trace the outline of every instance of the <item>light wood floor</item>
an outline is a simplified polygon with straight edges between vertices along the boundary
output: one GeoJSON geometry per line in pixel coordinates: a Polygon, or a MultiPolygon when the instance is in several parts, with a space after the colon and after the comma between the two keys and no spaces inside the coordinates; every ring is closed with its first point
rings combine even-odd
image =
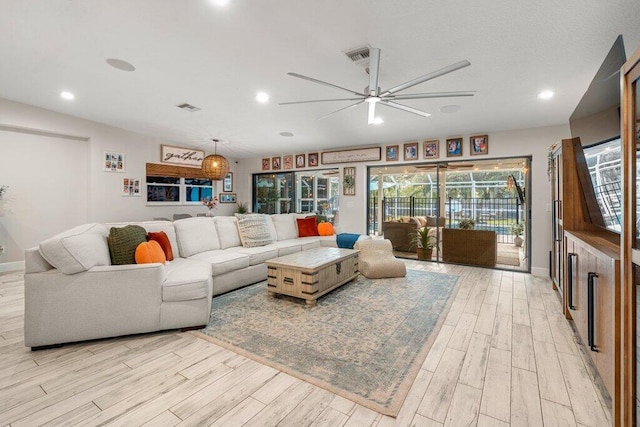
{"type": "Polygon", "coordinates": [[[409,268],[453,273],[461,276],[460,286],[449,314],[409,394],[397,419],[383,416],[343,398],[199,339],[190,333],[168,332],[74,344],[57,349],[32,352],[23,346],[23,282],[21,274],[0,274],[0,426],[71,425],[137,425],[304,426],[441,426],[526,426],[603,426],[610,425],[610,413],[601,402],[606,402],[584,361],[571,327],[562,317],[558,300],[548,280],[521,273],[408,261],[409,268]]]}

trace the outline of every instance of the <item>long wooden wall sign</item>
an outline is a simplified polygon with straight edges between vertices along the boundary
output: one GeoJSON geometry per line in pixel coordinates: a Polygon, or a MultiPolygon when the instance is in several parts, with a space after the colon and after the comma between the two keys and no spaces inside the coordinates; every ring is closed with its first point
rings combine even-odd
{"type": "Polygon", "coordinates": [[[373,147],[371,148],[355,149],[323,152],[321,154],[321,163],[326,164],[349,163],[354,162],[377,161],[381,160],[381,147],[373,147]]]}
{"type": "Polygon", "coordinates": [[[161,145],[161,162],[186,166],[200,167],[205,156],[204,151],[166,145],[161,145]]]}

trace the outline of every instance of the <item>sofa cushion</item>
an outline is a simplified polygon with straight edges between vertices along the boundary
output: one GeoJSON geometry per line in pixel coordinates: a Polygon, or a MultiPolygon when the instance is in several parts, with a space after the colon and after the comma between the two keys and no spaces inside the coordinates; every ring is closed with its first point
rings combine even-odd
{"type": "Polygon", "coordinates": [[[302,251],[301,250],[302,242],[300,239],[290,239],[292,240],[274,242],[272,246],[278,249],[278,256],[282,256],[302,251]]]}
{"type": "Polygon", "coordinates": [[[172,261],[174,258],[172,249],[171,244],[167,235],[163,230],[159,232],[148,232],[147,236],[148,236],[149,241],[154,241],[158,243],[163,251],[164,255],[165,255],[166,261],[172,261]]]}
{"type": "Polygon", "coordinates": [[[296,218],[297,227],[298,231],[298,237],[304,237],[319,236],[316,220],[316,216],[311,216],[306,218],[296,218]]]}
{"type": "Polygon", "coordinates": [[[105,224],[108,230],[111,227],[123,227],[127,225],[138,225],[144,228],[147,233],[164,231],[167,236],[171,245],[173,257],[179,257],[179,252],[174,225],[171,221],[158,220],[156,221],[125,222],[113,223],[109,223],[105,224]]]}
{"type": "Polygon", "coordinates": [[[295,219],[294,215],[290,214],[275,214],[271,216],[276,232],[278,242],[279,241],[294,239],[298,237],[295,219]]]}
{"type": "Polygon", "coordinates": [[[243,247],[249,248],[263,246],[273,242],[273,238],[266,221],[266,216],[261,214],[236,214],[238,230],[243,247]]]}
{"type": "Polygon", "coordinates": [[[206,298],[208,294],[208,281],[211,274],[211,265],[205,262],[201,262],[179,258],[172,262],[165,264],[166,277],[162,287],[162,301],[169,302],[183,301],[206,298]]]}
{"type": "Polygon", "coordinates": [[[135,264],[135,253],[139,244],[147,241],[146,230],[140,226],[134,225],[128,225],[121,228],[111,227],[107,238],[111,259],[111,265],[120,265],[135,264]]]}
{"type": "Polygon", "coordinates": [[[220,242],[221,249],[226,249],[232,247],[237,247],[242,246],[242,244],[238,228],[237,219],[232,216],[220,216],[214,218],[214,220],[217,230],[220,242]]]}
{"type": "Polygon", "coordinates": [[[65,274],[73,274],[85,271],[97,265],[111,265],[108,245],[106,240],[107,228],[101,224],[91,223],[75,227],[41,242],[39,246],[39,252],[48,263],[65,274]]]}
{"type": "Polygon", "coordinates": [[[140,243],[137,247],[135,251],[135,258],[136,264],[157,263],[163,263],[167,260],[164,252],[162,248],[158,242],[154,240],[149,241],[140,243]]]}
{"type": "Polygon", "coordinates": [[[187,258],[196,254],[221,248],[216,227],[213,218],[207,217],[196,217],[178,220],[174,222],[179,249],[182,256],[187,258]]]}
{"type": "Polygon", "coordinates": [[[189,258],[191,260],[203,261],[209,263],[212,269],[212,275],[215,276],[235,271],[244,268],[249,267],[250,261],[249,255],[243,254],[230,250],[220,251],[222,250],[213,250],[215,251],[210,251],[199,253],[189,258]]]}
{"type": "Polygon", "coordinates": [[[250,265],[257,265],[261,264],[270,259],[278,257],[278,250],[275,246],[271,245],[266,246],[246,248],[243,247],[231,248],[228,250],[232,251],[249,256],[249,261],[250,265]]]}
{"type": "Polygon", "coordinates": [[[320,240],[320,236],[308,236],[310,237],[305,237],[296,239],[298,244],[300,244],[302,252],[303,251],[320,247],[321,245],[320,240]]]}

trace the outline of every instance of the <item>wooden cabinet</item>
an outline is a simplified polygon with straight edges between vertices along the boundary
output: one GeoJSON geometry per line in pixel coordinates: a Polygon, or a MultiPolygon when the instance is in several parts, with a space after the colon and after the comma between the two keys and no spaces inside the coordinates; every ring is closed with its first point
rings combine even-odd
{"type": "Polygon", "coordinates": [[[614,397],[619,386],[620,350],[620,257],[619,243],[607,232],[565,232],[567,272],[566,276],[567,306],[583,342],[610,394],[614,397]]]}

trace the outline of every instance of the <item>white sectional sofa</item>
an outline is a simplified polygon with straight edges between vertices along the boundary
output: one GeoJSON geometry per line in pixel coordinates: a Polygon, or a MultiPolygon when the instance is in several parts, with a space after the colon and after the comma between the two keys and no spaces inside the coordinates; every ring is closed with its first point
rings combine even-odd
{"type": "Polygon", "coordinates": [[[42,242],[38,247],[27,250],[25,256],[25,345],[32,348],[79,341],[169,329],[186,328],[207,324],[209,317],[212,297],[246,285],[266,280],[267,270],[264,262],[269,259],[307,249],[323,246],[336,247],[336,236],[299,237],[295,219],[305,215],[293,214],[265,215],[273,242],[260,247],[242,247],[236,217],[198,217],[173,221],[155,221],[107,224],[86,224],[64,232],[42,242]],[[147,232],[164,231],[168,236],[175,259],[166,263],[111,265],[106,237],[111,227],[123,227],[129,224],[141,225],[147,232]]]}

